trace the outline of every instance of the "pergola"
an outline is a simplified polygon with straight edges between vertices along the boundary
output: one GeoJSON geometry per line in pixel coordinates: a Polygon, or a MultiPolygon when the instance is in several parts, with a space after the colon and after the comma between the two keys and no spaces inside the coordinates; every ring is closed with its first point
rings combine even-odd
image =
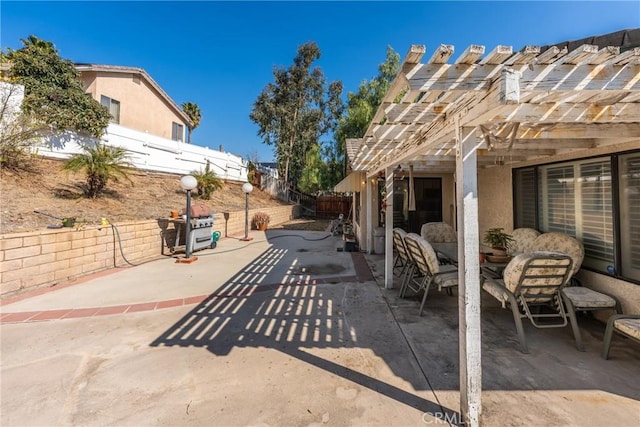
{"type": "MultiPolygon", "coordinates": [[[[478,225],[477,169],[505,165],[632,141],[640,139],[640,47],[640,30],[636,29],[593,38],[583,43],[575,42],[546,47],[528,46],[515,53],[510,46],[498,46],[485,55],[485,46],[471,45],[451,63],[455,47],[441,44],[423,63],[427,48],[419,45],[411,46],[397,75],[363,138],[349,146],[352,169],[370,180],[383,171],[386,177],[386,236],[385,285],[392,288],[393,276],[392,260],[393,168],[400,164],[410,164],[415,172],[455,173],[458,230],[461,412],[468,425],[478,425],[481,413],[480,314],[479,230],[478,225]]],[[[366,208],[370,219],[373,208],[370,189],[367,193],[366,208]]],[[[372,226],[369,220],[367,235],[371,236],[372,226]]]]}

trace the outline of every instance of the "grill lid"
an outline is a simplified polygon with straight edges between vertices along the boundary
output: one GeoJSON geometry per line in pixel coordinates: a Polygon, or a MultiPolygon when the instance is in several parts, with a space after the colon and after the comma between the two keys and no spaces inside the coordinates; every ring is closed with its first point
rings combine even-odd
{"type": "MultiPolygon", "coordinates": [[[[190,214],[191,218],[196,218],[209,217],[213,215],[212,209],[205,205],[201,204],[191,204],[191,210],[190,214]]],[[[187,209],[183,208],[180,214],[185,214],[187,209]]]]}

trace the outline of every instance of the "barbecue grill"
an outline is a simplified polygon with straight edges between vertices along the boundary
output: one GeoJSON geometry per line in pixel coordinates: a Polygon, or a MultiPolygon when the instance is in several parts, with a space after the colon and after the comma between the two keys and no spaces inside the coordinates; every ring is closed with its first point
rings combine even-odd
{"type": "MultiPolygon", "coordinates": [[[[190,218],[190,239],[189,246],[191,251],[195,251],[213,247],[212,231],[214,220],[213,211],[208,207],[201,204],[195,204],[191,206],[190,218]]],[[[185,241],[184,230],[180,230],[182,241],[185,241]]],[[[183,208],[182,214],[186,213],[183,208]]]]}

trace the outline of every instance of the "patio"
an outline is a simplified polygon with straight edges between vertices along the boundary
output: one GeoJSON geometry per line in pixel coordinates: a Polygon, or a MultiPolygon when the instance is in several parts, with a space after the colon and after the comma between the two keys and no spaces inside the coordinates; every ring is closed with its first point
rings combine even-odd
{"type": "MultiPolygon", "coordinates": [[[[253,233],[254,240],[249,246],[235,239],[222,239],[216,249],[199,252],[199,262],[183,266],[167,259],[123,270],[2,307],[2,425],[208,425],[231,426],[262,425],[334,425],[399,426],[433,424],[460,425],[460,404],[457,296],[431,291],[423,317],[418,317],[418,300],[397,298],[397,289],[384,289],[384,256],[338,252],[342,238],[321,232],[273,230],[253,233]],[[138,303],[117,314],[96,314],[88,317],[41,321],[72,306],[78,310],[120,303],[138,303]],[[177,307],[148,302],[196,295],[206,293],[199,303],[177,307]],[[22,322],[5,321],[6,316],[30,312],[22,322]]],[[[557,330],[527,329],[531,354],[521,354],[510,313],[491,300],[482,299],[483,426],[557,425],[570,426],[597,425],[636,426],[640,420],[640,346],[626,339],[614,337],[610,361],[600,357],[604,324],[580,318],[587,352],[577,352],[569,327],[557,330]]]]}

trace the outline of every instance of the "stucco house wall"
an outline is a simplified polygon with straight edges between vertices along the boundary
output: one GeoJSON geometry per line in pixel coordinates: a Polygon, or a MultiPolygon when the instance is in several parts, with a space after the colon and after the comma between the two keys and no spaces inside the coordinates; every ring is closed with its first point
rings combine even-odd
{"type": "Polygon", "coordinates": [[[188,123],[182,110],[165,94],[159,91],[156,85],[143,70],[135,68],[115,67],[113,71],[97,69],[80,70],[80,77],[84,85],[86,92],[99,102],[103,95],[120,102],[120,110],[119,125],[167,139],[172,139],[172,122],[183,125],[182,140],[186,142],[188,123]]]}

